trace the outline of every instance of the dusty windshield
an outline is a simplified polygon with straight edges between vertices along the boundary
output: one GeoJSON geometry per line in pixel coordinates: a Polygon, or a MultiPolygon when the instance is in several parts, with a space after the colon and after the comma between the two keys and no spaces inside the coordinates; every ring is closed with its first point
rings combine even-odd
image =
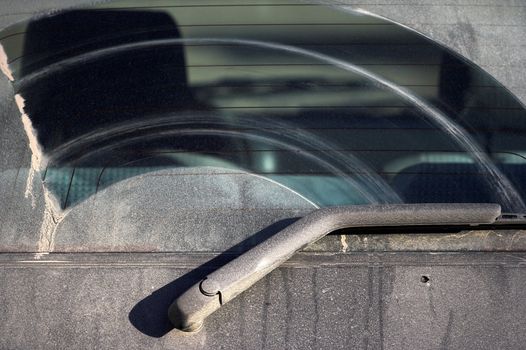
{"type": "MultiPolygon", "coordinates": [[[[205,242],[182,241],[167,248],[165,240],[154,238],[168,227],[197,230],[212,210],[219,210],[215,225],[222,226],[221,218],[248,212],[258,215],[239,215],[239,225],[250,225],[251,220],[276,221],[275,211],[284,218],[299,215],[317,207],[363,203],[497,202],[507,211],[523,212],[526,170],[526,116],[523,106],[494,79],[474,65],[415,32],[384,19],[352,9],[297,1],[267,1],[193,2],[181,1],[116,1],[41,17],[9,28],[0,33],[2,70],[12,82],[26,135],[5,135],[8,139],[29,141],[31,163],[17,169],[8,163],[1,171],[6,184],[24,181],[26,199],[43,210],[42,244],[53,250],[55,231],[80,232],[84,238],[101,231],[126,232],[126,237],[116,235],[110,243],[96,239],[79,242],[62,233],[62,249],[129,249],[134,239],[142,250],[216,249],[236,241],[234,229],[232,237],[214,236],[205,242]],[[175,207],[182,213],[170,222],[175,207]]],[[[25,214],[15,209],[10,213],[15,218],[25,214]]]]}

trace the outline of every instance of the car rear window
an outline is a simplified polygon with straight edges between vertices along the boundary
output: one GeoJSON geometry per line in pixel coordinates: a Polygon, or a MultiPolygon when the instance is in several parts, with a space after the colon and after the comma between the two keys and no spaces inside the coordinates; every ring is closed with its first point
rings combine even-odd
{"type": "MultiPolygon", "coordinates": [[[[235,229],[230,238],[220,234],[206,243],[182,241],[175,248],[161,239],[152,239],[170,227],[197,230],[214,209],[222,212],[215,219],[239,214],[239,225],[249,232],[263,222],[299,215],[317,207],[368,203],[497,202],[508,212],[524,212],[526,164],[526,117],[524,108],[508,90],[474,64],[416,32],[388,20],[346,7],[291,1],[180,1],[115,1],[91,7],[68,10],[14,25],[0,33],[4,72],[12,82],[26,135],[9,134],[4,159],[31,157],[31,165],[6,166],[2,174],[6,186],[27,177],[25,193],[30,202],[40,190],[46,225],[40,232],[52,237],[59,224],[78,235],[58,243],[64,249],[129,249],[135,242],[140,250],[163,250],[216,249],[237,241],[235,229]],[[30,147],[30,155],[22,156],[14,145],[22,140],[30,147]],[[110,242],[100,232],[128,232],[110,242]],[[79,233],[90,231],[98,238],[79,242],[79,233]],[[173,219],[166,218],[175,210],[182,211],[173,219]]],[[[16,207],[9,211],[15,226],[24,212],[16,207]]]]}

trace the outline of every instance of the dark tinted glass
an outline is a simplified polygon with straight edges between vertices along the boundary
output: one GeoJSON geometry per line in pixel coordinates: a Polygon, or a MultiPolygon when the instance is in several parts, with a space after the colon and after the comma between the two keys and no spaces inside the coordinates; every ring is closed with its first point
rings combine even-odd
{"type": "MultiPolygon", "coordinates": [[[[162,174],[173,170],[204,177],[253,175],[270,186],[280,186],[309,205],[324,206],[347,204],[399,202],[499,202],[507,211],[524,211],[526,168],[526,116],[524,108],[506,89],[478,67],[415,32],[387,20],[333,6],[290,1],[179,1],[118,1],[90,8],[72,10],[22,23],[3,31],[0,38],[9,65],[3,70],[13,78],[19,105],[23,107],[28,134],[33,142],[33,172],[40,176],[61,210],[73,208],[95,194],[140,174],[162,174]]],[[[175,182],[174,194],[192,191],[175,182]]],[[[265,202],[265,185],[257,197],[265,202]]]]}

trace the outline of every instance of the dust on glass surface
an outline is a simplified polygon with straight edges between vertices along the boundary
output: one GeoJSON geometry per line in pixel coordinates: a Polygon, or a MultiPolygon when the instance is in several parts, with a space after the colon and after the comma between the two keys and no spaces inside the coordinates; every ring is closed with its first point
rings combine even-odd
{"type": "MultiPolygon", "coordinates": [[[[40,17],[5,29],[0,36],[7,63],[2,70],[12,78],[28,135],[33,141],[32,174],[42,180],[56,204],[56,212],[71,210],[101,192],[141,175],[170,174],[174,193],[193,191],[200,185],[177,180],[178,176],[195,176],[210,189],[210,178],[230,178],[215,185],[253,193],[250,199],[278,209],[287,203],[304,208],[366,203],[499,202],[506,211],[524,211],[526,164],[526,115],[523,106],[506,89],[478,67],[415,32],[382,18],[340,7],[293,1],[174,1],[116,1],[40,17]],[[274,202],[268,198],[279,192],[286,193],[274,202]],[[234,177],[252,178],[242,186],[234,177]]],[[[206,207],[205,201],[195,200],[195,207],[206,207]]]]}

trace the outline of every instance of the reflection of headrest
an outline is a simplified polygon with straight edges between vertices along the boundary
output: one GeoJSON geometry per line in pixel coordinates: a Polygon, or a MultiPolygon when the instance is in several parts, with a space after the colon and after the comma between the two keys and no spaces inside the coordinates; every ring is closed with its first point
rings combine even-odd
{"type": "MultiPolygon", "coordinates": [[[[29,22],[25,36],[23,56],[31,55],[36,57],[29,57],[23,63],[22,74],[26,74],[60,60],[96,50],[129,43],[166,38],[180,38],[180,33],[172,17],[164,13],[150,11],[146,12],[134,11],[102,10],[76,10],[63,12],[53,16],[39,18],[29,22]],[[34,66],[31,61],[36,58],[40,59],[34,66]]],[[[181,47],[177,47],[180,63],[184,63],[184,58],[181,47]]]]}
{"type": "Polygon", "coordinates": [[[117,11],[97,10],[93,11],[79,10],[64,12],[54,16],[41,18],[28,23],[21,68],[22,76],[35,71],[44,70],[48,66],[69,58],[78,57],[88,53],[95,54],[96,59],[84,62],[59,70],[53,74],[29,81],[20,92],[26,102],[26,111],[31,119],[45,151],[49,150],[84,133],[116,123],[179,109],[185,109],[193,105],[193,98],[187,84],[183,45],[154,45],[121,51],[107,55],[96,56],[101,49],[132,43],[170,38],[174,39],[181,38],[176,24],[170,16],[161,12],[117,11]]]}

